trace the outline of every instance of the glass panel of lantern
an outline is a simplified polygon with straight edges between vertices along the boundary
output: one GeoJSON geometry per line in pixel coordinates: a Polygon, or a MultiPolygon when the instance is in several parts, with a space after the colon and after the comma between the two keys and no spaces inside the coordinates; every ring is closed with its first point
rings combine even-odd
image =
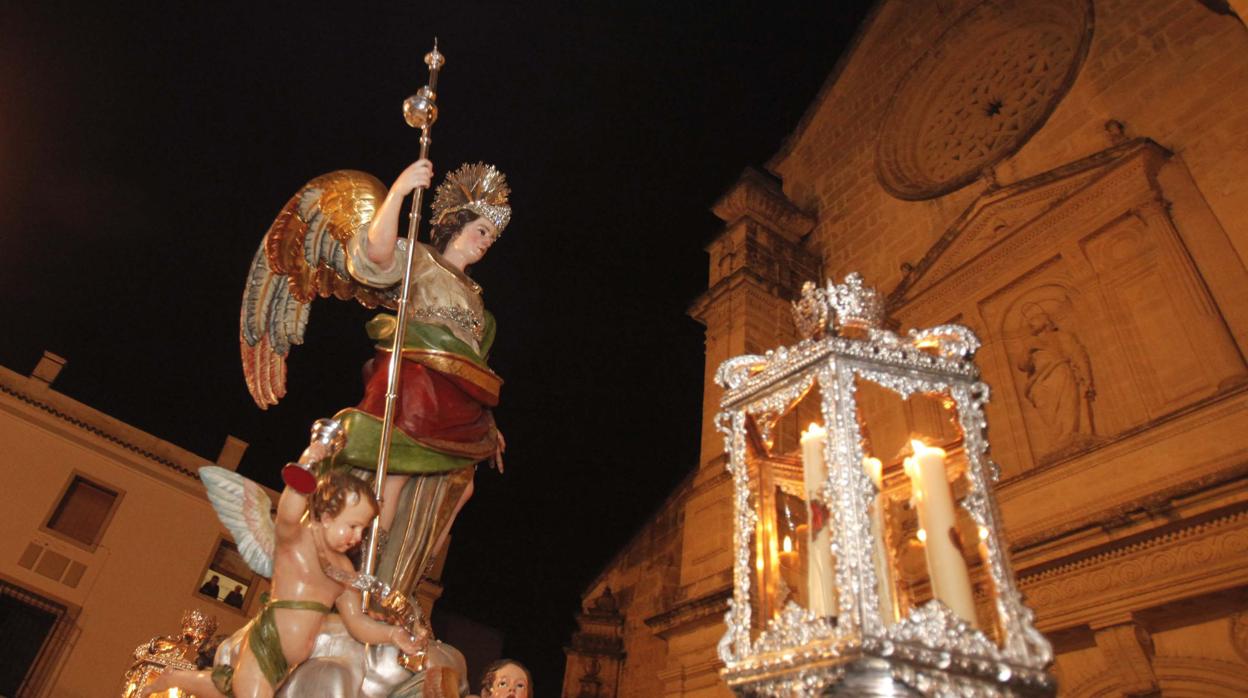
{"type": "Polygon", "coordinates": [[[812,373],[797,377],[781,391],[791,393],[782,410],[747,411],[748,457],[751,502],[755,513],[750,553],[751,571],[752,638],[756,638],[769,622],[793,607],[820,617],[836,617],[835,566],[828,509],[818,492],[828,480],[824,459],[825,434],[821,424],[821,393],[812,373]]]}
{"type": "Polygon", "coordinates": [[[876,570],[880,618],[885,628],[937,598],[956,614],[1000,644],[1001,638],[994,585],[986,563],[988,556],[983,542],[989,532],[973,520],[963,503],[971,487],[967,475],[968,462],[958,407],[948,390],[913,393],[907,398],[856,373],[853,381],[862,466],[876,489],[869,508],[873,562],[876,570]]]}

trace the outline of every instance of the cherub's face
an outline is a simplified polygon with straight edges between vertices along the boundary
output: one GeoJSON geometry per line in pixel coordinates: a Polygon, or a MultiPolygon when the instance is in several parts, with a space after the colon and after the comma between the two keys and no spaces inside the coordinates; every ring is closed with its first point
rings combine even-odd
{"type": "Polygon", "coordinates": [[[483,217],[479,217],[464,226],[458,234],[449,243],[447,251],[455,250],[466,261],[465,267],[480,261],[497,238],[498,234],[497,229],[493,222],[483,217]]]}
{"type": "Polygon", "coordinates": [[[493,682],[490,687],[487,695],[491,698],[530,698],[527,674],[519,667],[514,664],[507,664],[494,673],[493,682]]]}
{"type": "Polygon", "coordinates": [[[365,530],[375,515],[370,503],[357,495],[352,495],[352,501],[335,518],[324,513],[321,518],[326,546],[335,551],[345,553],[360,543],[365,530]]]}

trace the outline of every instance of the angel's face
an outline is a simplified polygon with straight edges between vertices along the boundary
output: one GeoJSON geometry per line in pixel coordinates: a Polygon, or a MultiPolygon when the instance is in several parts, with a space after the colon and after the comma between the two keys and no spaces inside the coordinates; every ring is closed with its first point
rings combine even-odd
{"type": "Polygon", "coordinates": [[[465,267],[481,260],[498,236],[497,228],[492,221],[483,217],[479,217],[464,226],[461,230],[451,241],[448,246],[447,252],[453,252],[455,257],[465,260],[465,267]]]}
{"type": "Polygon", "coordinates": [[[345,507],[335,518],[323,513],[321,519],[326,547],[343,554],[359,544],[366,529],[375,515],[371,503],[353,494],[354,501],[345,507]]]}

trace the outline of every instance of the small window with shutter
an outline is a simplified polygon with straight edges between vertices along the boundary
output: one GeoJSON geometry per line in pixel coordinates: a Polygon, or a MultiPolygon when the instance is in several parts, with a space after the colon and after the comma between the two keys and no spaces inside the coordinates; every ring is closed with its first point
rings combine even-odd
{"type": "Polygon", "coordinates": [[[120,499],[119,492],[78,474],[74,474],[46,523],[45,528],[73,542],[93,550],[100,542],[120,499]]]}

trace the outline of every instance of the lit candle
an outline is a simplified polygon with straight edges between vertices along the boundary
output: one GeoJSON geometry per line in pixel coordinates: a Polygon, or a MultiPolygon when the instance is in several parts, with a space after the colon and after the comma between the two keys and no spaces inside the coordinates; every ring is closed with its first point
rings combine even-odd
{"type": "Polygon", "coordinates": [[[905,471],[912,481],[913,498],[916,504],[921,528],[925,531],[925,554],[934,597],[942,601],[960,617],[973,625],[977,622],[969,574],[959,546],[955,541],[956,531],[955,505],[946,474],[944,450],[913,440],[914,455],[904,460],[905,471]]]}
{"type": "Polygon", "coordinates": [[[835,567],[831,551],[831,536],[828,513],[818,494],[828,476],[824,456],[826,432],[820,425],[812,423],[801,436],[804,481],[810,524],[807,529],[808,552],[807,578],[809,603],[808,610],[817,616],[835,616],[837,612],[835,585],[835,567]]]}
{"type": "Polygon", "coordinates": [[[895,620],[889,560],[886,547],[883,511],[882,463],[878,458],[864,457],[863,467],[874,483],[878,494],[873,498],[870,511],[873,541],[873,549],[877,580],[877,591],[879,599],[881,616],[885,626],[891,625],[895,620]]]}
{"type": "Polygon", "coordinates": [[[797,552],[794,550],[792,537],[787,534],[783,538],[779,556],[781,566],[790,568],[794,568],[798,562],[797,557],[797,552]]]}

